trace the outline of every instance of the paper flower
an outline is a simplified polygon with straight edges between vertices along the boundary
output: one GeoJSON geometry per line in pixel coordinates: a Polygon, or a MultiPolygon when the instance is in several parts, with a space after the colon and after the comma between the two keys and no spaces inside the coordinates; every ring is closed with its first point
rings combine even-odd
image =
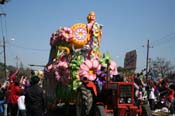
{"type": "Polygon", "coordinates": [[[110,69],[110,75],[117,75],[118,74],[117,67],[117,66],[115,62],[111,60],[110,63],[109,69],[110,67],[109,71],[110,69]]]}
{"type": "Polygon", "coordinates": [[[82,64],[80,66],[79,73],[78,71],[81,80],[84,80],[82,79],[86,78],[91,81],[94,81],[96,78],[96,74],[97,70],[99,70],[101,66],[98,61],[99,60],[97,60],[93,59],[95,60],[90,61],[92,60],[87,60],[82,64]]]}
{"type": "Polygon", "coordinates": [[[59,63],[57,64],[55,64],[55,70],[54,68],[55,72],[54,73],[56,78],[58,82],[60,82],[64,85],[68,85],[68,84],[70,80],[70,71],[68,66],[68,62],[59,60],[59,63]]]}
{"type": "Polygon", "coordinates": [[[64,39],[62,40],[65,41],[69,42],[73,37],[73,32],[71,28],[67,27],[64,27],[59,30],[59,34],[60,38],[64,39]]]}

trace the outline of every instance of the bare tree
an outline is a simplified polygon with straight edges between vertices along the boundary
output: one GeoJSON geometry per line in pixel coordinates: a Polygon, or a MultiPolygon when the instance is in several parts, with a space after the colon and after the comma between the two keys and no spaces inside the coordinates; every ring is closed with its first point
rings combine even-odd
{"type": "Polygon", "coordinates": [[[171,61],[169,61],[164,58],[157,57],[156,59],[151,61],[150,65],[150,69],[154,72],[156,77],[160,77],[160,76],[164,78],[165,77],[166,77],[170,74],[175,70],[175,65],[173,65],[171,61]]]}

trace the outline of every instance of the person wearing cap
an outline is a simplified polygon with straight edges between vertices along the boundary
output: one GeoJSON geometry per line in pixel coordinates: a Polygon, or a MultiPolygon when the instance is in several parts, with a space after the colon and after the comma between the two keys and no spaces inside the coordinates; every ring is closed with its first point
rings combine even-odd
{"type": "Polygon", "coordinates": [[[37,76],[33,76],[32,78],[31,76],[30,85],[31,83],[30,89],[29,87],[26,91],[25,98],[25,103],[27,112],[27,116],[43,116],[44,114],[45,112],[46,114],[46,98],[43,90],[38,84],[40,80],[41,79],[37,76]]]}

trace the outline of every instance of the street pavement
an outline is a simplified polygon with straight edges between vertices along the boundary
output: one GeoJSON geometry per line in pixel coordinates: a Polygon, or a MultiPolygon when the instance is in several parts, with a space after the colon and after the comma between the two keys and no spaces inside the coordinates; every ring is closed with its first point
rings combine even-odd
{"type": "Polygon", "coordinates": [[[58,107],[57,108],[52,110],[48,110],[47,115],[45,116],[76,116],[75,105],[70,105],[68,106],[64,105],[66,106],[58,107]]]}

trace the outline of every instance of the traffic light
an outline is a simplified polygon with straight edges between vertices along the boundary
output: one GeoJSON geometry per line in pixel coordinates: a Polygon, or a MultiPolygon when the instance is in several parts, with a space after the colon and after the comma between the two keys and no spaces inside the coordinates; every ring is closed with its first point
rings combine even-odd
{"type": "Polygon", "coordinates": [[[4,4],[6,1],[7,0],[0,0],[0,4],[4,4]]]}

